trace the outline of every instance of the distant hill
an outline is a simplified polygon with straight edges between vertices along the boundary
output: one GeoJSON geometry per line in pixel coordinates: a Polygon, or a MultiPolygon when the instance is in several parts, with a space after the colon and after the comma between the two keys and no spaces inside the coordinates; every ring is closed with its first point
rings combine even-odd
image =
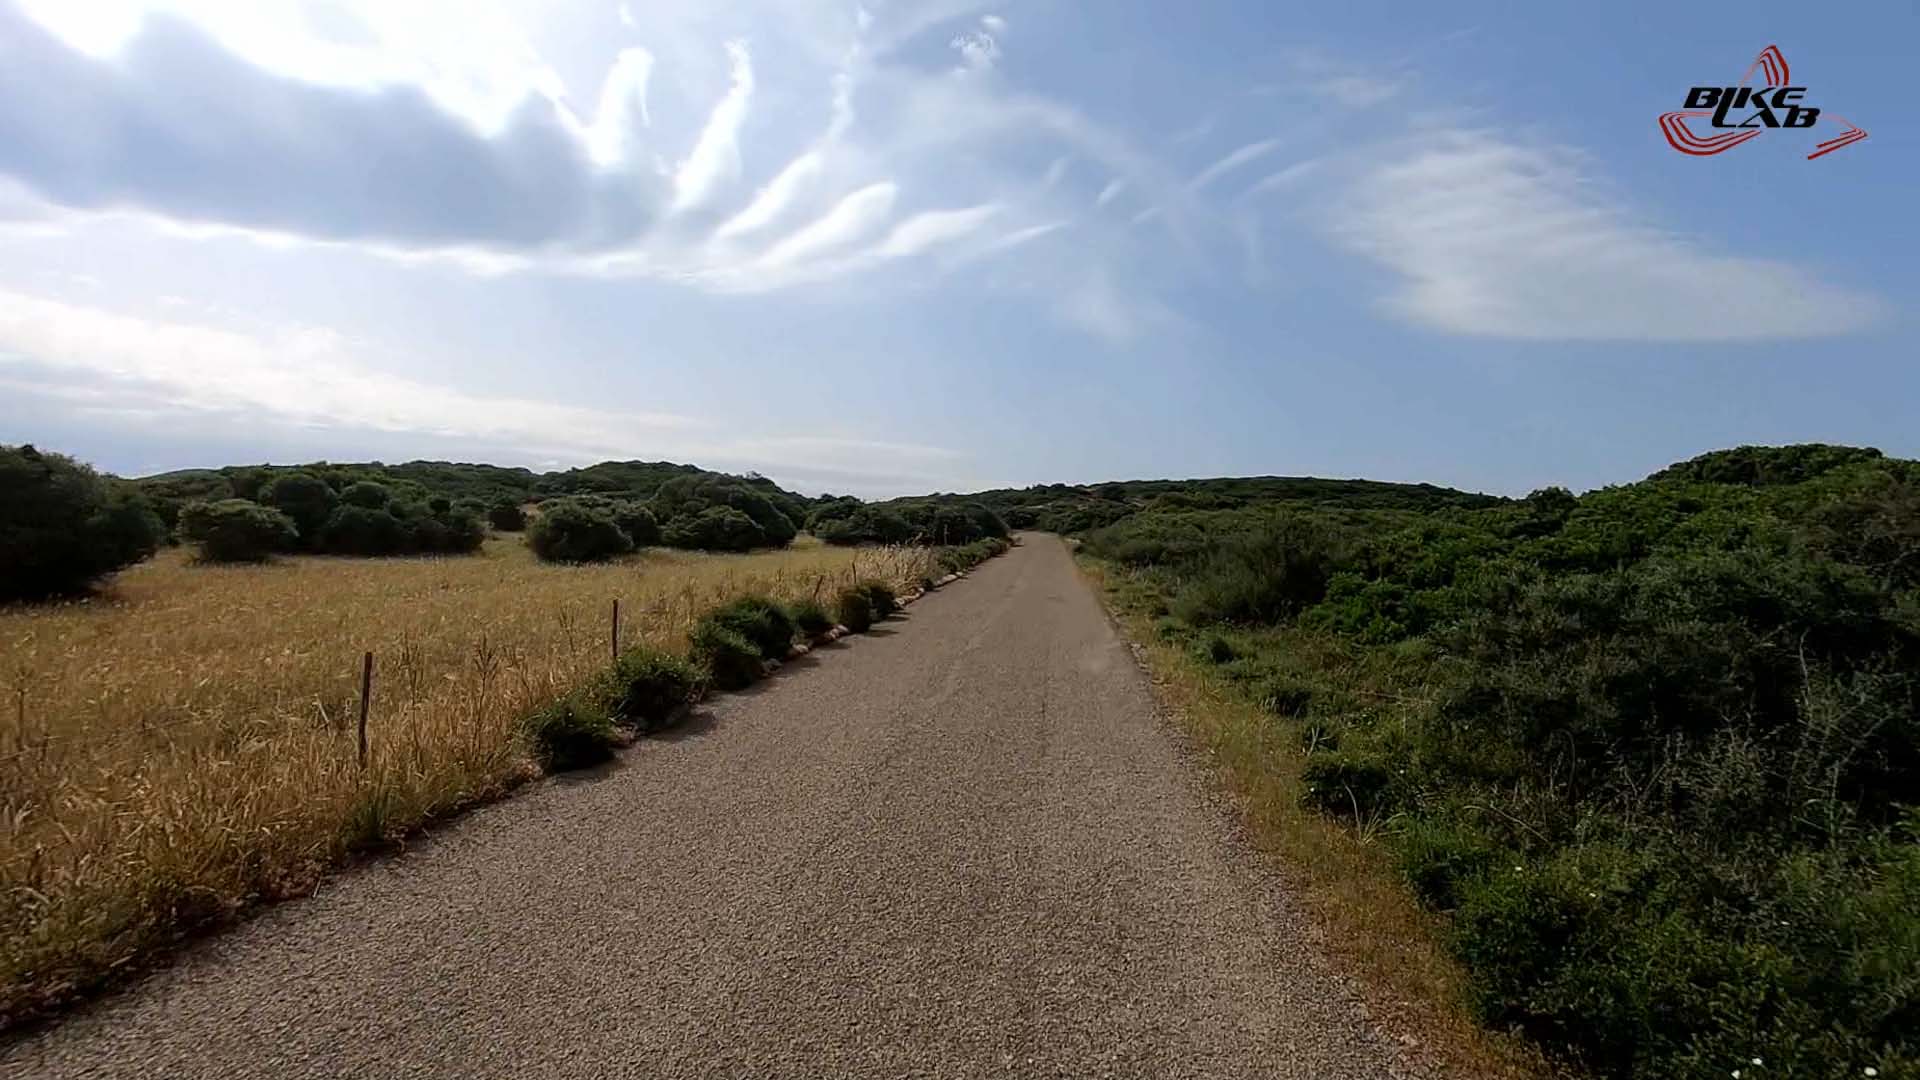
{"type": "Polygon", "coordinates": [[[1294,503],[1328,509],[1432,511],[1449,508],[1478,509],[1508,504],[1505,498],[1432,485],[1308,477],[1258,476],[1171,480],[1134,480],[1085,485],[1047,484],[1018,489],[997,489],[960,496],[936,495],[927,498],[979,503],[994,511],[1012,527],[1070,533],[1100,527],[1147,508],[1230,509],[1256,504],[1294,503]]]}

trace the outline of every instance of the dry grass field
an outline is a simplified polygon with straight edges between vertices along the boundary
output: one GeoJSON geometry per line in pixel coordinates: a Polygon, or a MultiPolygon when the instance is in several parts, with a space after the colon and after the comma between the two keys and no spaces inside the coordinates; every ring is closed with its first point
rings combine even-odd
{"type": "Polygon", "coordinates": [[[503,537],[473,557],[405,559],[290,558],[260,567],[198,566],[176,549],[122,574],[103,597],[62,605],[0,608],[0,985],[0,1028],[78,991],[190,931],[262,899],[299,893],[355,850],[506,790],[537,772],[515,722],[608,662],[611,605],[620,600],[623,642],[680,649],[694,617],[745,591],[830,600],[836,585],[867,576],[906,586],[930,573],[927,549],[839,549],[802,542],[791,549],[741,556],[652,551],[612,564],[574,567],[539,565],[517,537],[503,537]],[[376,654],[368,765],[357,765],[357,705],[362,651],[376,654]]]}

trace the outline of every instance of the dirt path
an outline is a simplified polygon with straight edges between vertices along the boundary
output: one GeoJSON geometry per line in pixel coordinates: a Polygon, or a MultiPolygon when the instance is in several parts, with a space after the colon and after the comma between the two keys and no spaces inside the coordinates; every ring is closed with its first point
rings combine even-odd
{"type": "Polygon", "coordinates": [[[868,635],[820,650],[751,692],[725,697],[670,736],[644,742],[603,775],[563,781],[471,815],[403,856],[332,881],[316,898],[282,906],[198,949],[174,967],[34,1038],[0,1049],[0,1075],[26,1077],[518,1077],[901,1076],[1378,1077],[1390,1074],[1388,1046],[1313,954],[1300,920],[1202,797],[1204,787],[1154,716],[1148,685],[1055,538],[1038,536],[868,635]]]}

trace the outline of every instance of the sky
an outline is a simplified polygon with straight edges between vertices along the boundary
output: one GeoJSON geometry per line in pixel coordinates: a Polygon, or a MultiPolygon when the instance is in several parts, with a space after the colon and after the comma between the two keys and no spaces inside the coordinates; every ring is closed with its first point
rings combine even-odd
{"type": "Polygon", "coordinates": [[[32,442],[125,475],[234,463],[438,459],[556,468],[634,457],[765,474],[796,490],[878,496],[1115,479],[1271,474],[1423,481],[1507,494],[1628,482],[1699,451],[1747,443],[1844,442],[1920,458],[1915,114],[1902,103],[1920,12],[1910,1],[1814,10],[1799,4],[1433,4],[994,0],[0,0],[0,443],[32,442]],[[1806,160],[1839,126],[1773,131],[1714,157],[1676,153],[1656,123],[1697,85],[1735,85],[1767,44],[1778,44],[1807,103],[1868,131],[1867,140],[1806,160]]]}

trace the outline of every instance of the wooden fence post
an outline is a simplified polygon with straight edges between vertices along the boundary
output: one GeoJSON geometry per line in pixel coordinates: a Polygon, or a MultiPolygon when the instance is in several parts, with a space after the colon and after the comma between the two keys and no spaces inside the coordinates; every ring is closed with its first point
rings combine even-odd
{"type": "Polygon", "coordinates": [[[367,727],[371,690],[371,685],[374,657],[372,651],[366,651],[363,656],[361,687],[358,720],[358,764],[363,771],[367,763],[368,749],[367,727]]]}
{"type": "Polygon", "coordinates": [[[620,628],[619,599],[615,598],[612,602],[611,629],[610,636],[612,661],[617,664],[620,656],[620,648],[619,644],[620,628]]]}

